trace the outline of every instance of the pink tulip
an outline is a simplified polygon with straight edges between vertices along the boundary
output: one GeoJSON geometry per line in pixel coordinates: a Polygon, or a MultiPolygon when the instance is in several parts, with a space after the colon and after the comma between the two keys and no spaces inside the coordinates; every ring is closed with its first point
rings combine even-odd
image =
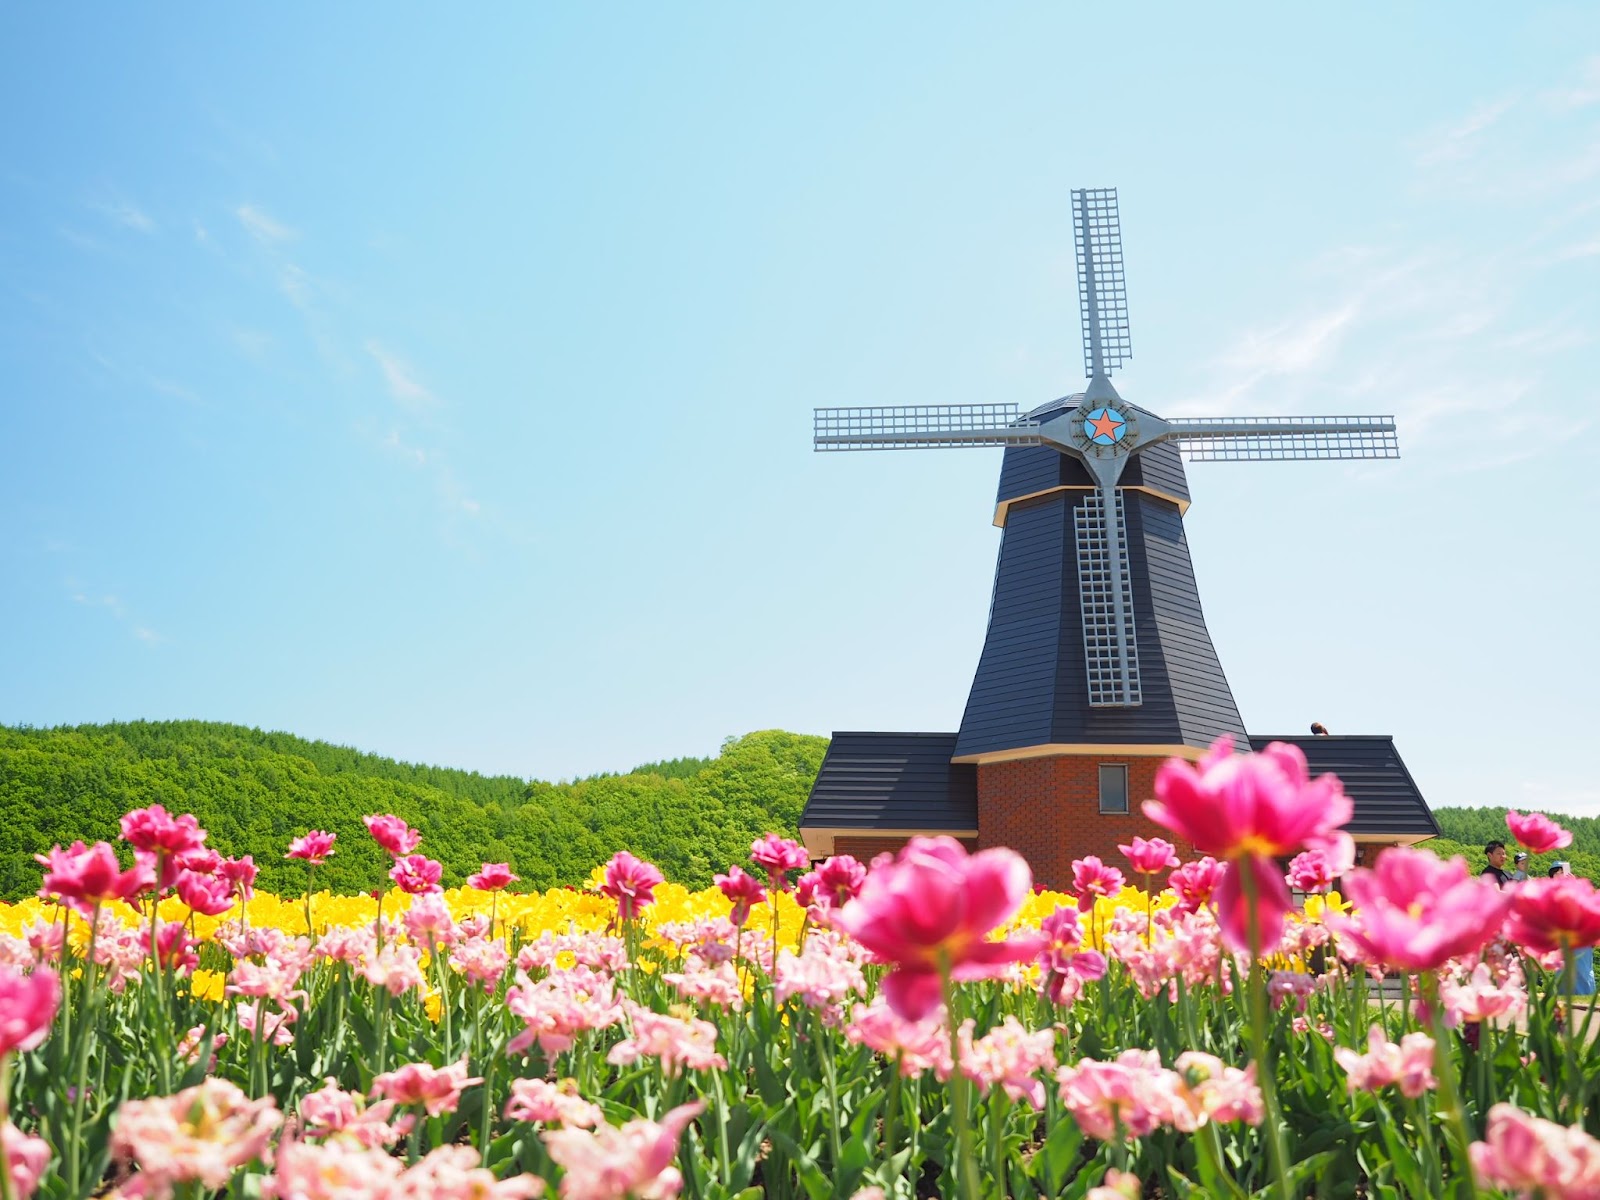
{"type": "Polygon", "coordinates": [[[542,1079],[514,1079],[511,1084],[511,1097],[504,1112],[508,1119],[585,1128],[594,1128],[604,1123],[604,1112],[599,1106],[583,1099],[574,1080],[568,1079],[558,1082],[542,1079]]]}
{"type": "Polygon", "coordinates": [[[480,872],[469,876],[467,880],[468,885],[480,891],[496,891],[505,889],[512,882],[517,881],[521,878],[512,872],[507,863],[483,863],[480,872]]]}
{"type": "MultiPolygon", "coordinates": [[[[183,924],[172,922],[162,922],[156,940],[157,949],[154,956],[169,969],[175,971],[188,971],[198,965],[197,942],[190,938],[183,924]]],[[[152,957],[151,932],[150,925],[145,923],[140,941],[145,959],[152,957]]]]}
{"type": "Polygon", "coordinates": [[[1600,893],[1589,880],[1571,876],[1529,880],[1516,887],[1511,896],[1512,912],[1505,931],[1509,940],[1539,953],[1576,949],[1600,943],[1600,893]]]}
{"type": "Polygon", "coordinates": [[[1508,811],[1506,815],[1507,826],[1514,838],[1532,853],[1540,854],[1568,847],[1572,842],[1574,835],[1542,814],[1532,813],[1524,816],[1514,811],[1508,811]]]}
{"type": "Polygon", "coordinates": [[[1368,1052],[1364,1055],[1343,1047],[1336,1047],[1333,1052],[1336,1061],[1347,1072],[1347,1089],[1352,1094],[1358,1091],[1373,1091],[1397,1083],[1403,1095],[1414,1100],[1439,1085],[1432,1072],[1435,1062],[1435,1041],[1421,1032],[1406,1034],[1399,1044],[1388,1042],[1380,1025],[1374,1024],[1369,1029],[1368,1052]]]}
{"type": "Polygon", "coordinates": [[[420,833],[410,828],[404,820],[394,815],[368,815],[363,818],[366,827],[376,841],[395,858],[412,854],[421,841],[420,833]]]}
{"type": "Polygon", "coordinates": [[[184,904],[196,912],[209,916],[216,916],[228,911],[232,907],[233,888],[226,880],[198,874],[185,870],[179,874],[176,883],[177,894],[184,904]]]}
{"type": "Polygon", "coordinates": [[[1226,867],[1211,857],[1207,856],[1181,866],[1169,876],[1169,886],[1178,899],[1178,908],[1186,912],[1195,912],[1208,904],[1226,873],[1226,867]]]}
{"type": "Polygon", "coordinates": [[[216,874],[227,882],[233,891],[243,900],[249,901],[254,895],[254,883],[259,870],[254,863],[252,855],[245,855],[237,859],[223,859],[216,874]]]}
{"type": "Polygon", "coordinates": [[[665,880],[659,869],[624,850],[616,853],[606,866],[601,893],[611,898],[617,903],[619,920],[630,921],[637,917],[640,911],[654,902],[654,889],[665,880]]]}
{"type": "Polygon", "coordinates": [[[170,1096],[124,1101],[117,1111],[111,1142],[112,1153],[120,1160],[130,1160],[141,1168],[140,1181],[149,1194],[169,1196],[175,1183],[197,1182],[210,1190],[229,1186],[238,1168],[269,1155],[273,1135],[283,1121],[271,1096],[252,1101],[231,1081],[210,1079],[170,1096]]]}
{"type": "Polygon", "coordinates": [[[55,972],[46,967],[38,967],[29,975],[21,975],[4,966],[0,966],[0,1059],[16,1050],[30,1051],[44,1042],[61,1000],[60,982],[55,972]]]}
{"type": "Polygon", "coordinates": [[[1589,1200],[1600,1195],[1600,1142],[1586,1133],[1581,1125],[1569,1128],[1525,1114],[1507,1103],[1496,1104],[1489,1110],[1486,1140],[1470,1145],[1471,1162],[1480,1179],[1500,1189],[1522,1196],[1535,1195],[1557,1200],[1589,1200]]]}
{"type": "Polygon", "coordinates": [[[1445,862],[1428,852],[1395,846],[1379,855],[1374,870],[1354,869],[1345,878],[1345,893],[1358,911],[1354,919],[1330,913],[1326,920],[1370,961],[1403,971],[1435,970],[1450,959],[1477,951],[1497,936],[1514,897],[1488,880],[1470,875],[1463,859],[1457,857],[1445,862]]]}
{"type": "Polygon", "coordinates": [[[62,850],[59,845],[53,847],[47,856],[35,856],[37,861],[46,867],[40,891],[41,898],[56,898],[87,918],[99,904],[112,900],[124,900],[136,895],[152,883],[151,875],[137,866],[123,871],[113,848],[103,840],[88,848],[82,841],[75,841],[70,849],[62,850]]]}
{"type": "Polygon", "coordinates": [[[1174,844],[1160,838],[1146,839],[1135,836],[1130,845],[1119,844],[1118,848],[1128,860],[1134,872],[1143,875],[1150,875],[1166,869],[1179,867],[1180,863],[1174,844]]]}
{"type": "Polygon", "coordinates": [[[668,1200],[680,1192],[684,1181],[674,1164],[683,1130],[706,1106],[698,1101],[669,1110],[659,1124],[640,1117],[619,1128],[604,1124],[593,1130],[566,1128],[544,1132],[543,1138],[551,1158],[565,1170],[560,1186],[563,1200],[619,1200],[634,1196],[668,1200]]]}
{"type": "Polygon", "coordinates": [[[374,1077],[371,1094],[375,1096],[380,1094],[400,1106],[422,1105],[430,1117],[454,1111],[459,1107],[461,1096],[466,1087],[483,1082],[482,1077],[469,1077],[466,1058],[442,1068],[435,1068],[426,1063],[412,1063],[374,1077]]]}
{"type": "Polygon", "coordinates": [[[971,855],[953,837],[913,838],[897,857],[870,872],[859,896],[842,909],[835,923],[893,969],[884,981],[882,991],[894,1010],[909,1020],[919,1020],[941,1003],[943,971],[954,981],[976,980],[1002,974],[1010,964],[1035,958],[1045,942],[1041,935],[1020,935],[1008,941],[988,941],[988,935],[1016,913],[1031,892],[1031,873],[1026,862],[1013,851],[997,847],[971,855]]]}
{"type": "Polygon", "coordinates": [[[787,871],[804,870],[809,864],[809,854],[798,842],[780,837],[775,833],[769,833],[752,843],[752,860],[767,870],[772,890],[787,890],[787,871]]]}
{"type": "Polygon", "coordinates": [[[824,861],[815,872],[821,892],[827,897],[831,907],[839,908],[859,894],[867,876],[867,871],[864,865],[851,855],[844,854],[833,856],[824,861]]]}
{"type": "Polygon", "coordinates": [[[1334,882],[1348,872],[1354,865],[1353,855],[1354,843],[1350,841],[1348,854],[1337,854],[1324,849],[1307,850],[1297,855],[1291,860],[1285,879],[1291,888],[1304,893],[1320,894],[1331,890],[1334,882]]]}
{"type": "Polygon", "coordinates": [[[199,849],[207,838],[206,831],[200,828],[196,818],[190,814],[174,817],[159,803],[146,808],[132,811],[121,817],[121,837],[135,848],[153,854],[161,854],[171,858],[199,849]]]}
{"type": "Polygon", "coordinates": [[[10,1172],[10,1195],[16,1200],[27,1200],[34,1195],[53,1155],[49,1145],[41,1138],[24,1134],[6,1119],[0,1126],[0,1143],[3,1147],[10,1172]]]}
{"type": "Polygon", "coordinates": [[[442,877],[442,864],[418,853],[396,858],[389,876],[401,890],[412,895],[423,895],[440,891],[439,881],[442,877]]]}
{"type": "Polygon", "coordinates": [[[322,865],[334,852],[333,848],[337,835],[330,832],[312,830],[302,836],[292,840],[285,858],[306,860],[309,866],[322,865]]]}
{"type": "Polygon", "coordinates": [[[1074,890],[1078,896],[1080,909],[1091,912],[1098,897],[1114,897],[1122,890],[1124,878],[1120,870],[1103,863],[1099,857],[1091,855],[1072,863],[1074,890]]]}
{"type": "Polygon", "coordinates": [[[1332,774],[1310,780],[1304,755],[1297,747],[1274,742],[1259,754],[1233,755],[1231,738],[1224,734],[1196,765],[1174,758],[1163,764],[1156,778],[1157,799],[1143,803],[1146,816],[1193,844],[1197,850],[1228,862],[1229,869],[1215,895],[1219,926],[1228,945],[1257,954],[1278,944],[1291,900],[1281,870],[1273,860],[1302,850],[1335,847],[1349,836],[1339,832],[1353,814],[1353,805],[1332,774]]]}
{"type": "Polygon", "coordinates": [[[767,900],[767,893],[760,881],[736,865],[732,865],[727,873],[714,876],[714,882],[722,892],[734,905],[729,918],[735,926],[743,926],[748,920],[752,907],[767,900]]]}

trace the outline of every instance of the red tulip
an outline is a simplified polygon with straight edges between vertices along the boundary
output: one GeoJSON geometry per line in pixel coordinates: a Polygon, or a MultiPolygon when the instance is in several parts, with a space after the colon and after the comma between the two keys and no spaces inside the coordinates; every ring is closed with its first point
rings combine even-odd
{"type": "Polygon", "coordinates": [[[1512,912],[1505,931],[1509,940],[1539,953],[1592,946],[1600,941],[1600,893],[1588,879],[1569,876],[1531,880],[1517,885],[1511,893],[1512,912]]]}
{"type": "Polygon", "coordinates": [[[175,817],[158,803],[147,808],[131,811],[121,818],[122,838],[138,850],[173,857],[200,849],[207,836],[193,815],[187,814],[175,817]]]}
{"type": "Polygon", "coordinates": [[[390,877],[401,890],[413,895],[429,894],[441,891],[439,882],[442,877],[442,864],[418,853],[396,858],[390,877]]]}

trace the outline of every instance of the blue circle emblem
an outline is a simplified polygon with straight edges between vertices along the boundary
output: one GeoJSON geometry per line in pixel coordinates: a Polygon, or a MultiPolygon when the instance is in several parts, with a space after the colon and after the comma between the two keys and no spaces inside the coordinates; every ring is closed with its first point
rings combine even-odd
{"type": "Polygon", "coordinates": [[[1102,446],[1112,446],[1121,441],[1125,435],[1127,428],[1126,418],[1116,410],[1106,406],[1101,406],[1089,411],[1083,422],[1083,430],[1085,438],[1092,444],[1102,446]]]}

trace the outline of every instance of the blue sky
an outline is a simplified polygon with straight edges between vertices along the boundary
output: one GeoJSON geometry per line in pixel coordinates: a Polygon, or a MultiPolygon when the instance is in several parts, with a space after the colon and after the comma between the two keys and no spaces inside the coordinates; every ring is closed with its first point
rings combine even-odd
{"type": "Polygon", "coordinates": [[[0,522],[0,723],[48,724],[188,716],[276,728],[415,760],[554,779],[701,752],[750,729],[955,729],[981,646],[999,531],[990,525],[998,451],[816,456],[808,444],[813,405],[1044,401],[1082,387],[1069,188],[1120,188],[1135,359],[1117,378],[1124,397],[1164,414],[1394,412],[1405,457],[1395,464],[1195,464],[1187,526],[1211,631],[1252,731],[1392,732],[1430,801],[1600,812],[1596,767],[1600,481],[1600,8],[1577,5],[1201,9],[883,4],[863,6],[507,6],[452,20],[418,6],[6,8],[0,29],[0,522]]]}

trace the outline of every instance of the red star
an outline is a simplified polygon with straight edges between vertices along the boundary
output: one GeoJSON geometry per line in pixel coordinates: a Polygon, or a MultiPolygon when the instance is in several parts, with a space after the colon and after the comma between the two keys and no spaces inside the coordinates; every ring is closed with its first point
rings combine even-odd
{"type": "Polygon", "coordinates": [[[1109,410],[1105,410],[1101,416],[1090,421],[1095,437],[1103,436],[1115,440],[1118,432],[1125,423],[1115,418],[1109,410]]]}

